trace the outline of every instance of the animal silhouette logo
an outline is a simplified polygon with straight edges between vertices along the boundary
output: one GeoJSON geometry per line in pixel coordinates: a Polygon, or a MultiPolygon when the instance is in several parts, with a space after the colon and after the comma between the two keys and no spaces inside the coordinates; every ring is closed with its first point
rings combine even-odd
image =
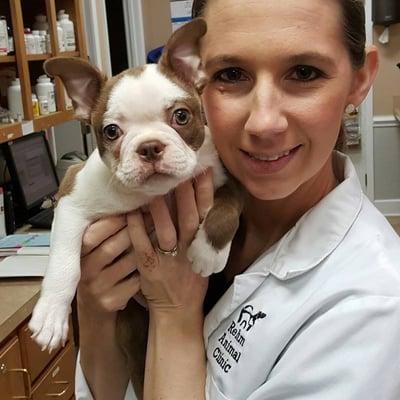
{"type": "Polygon", "coordinates": [[[256,321],[260,319],[262,319],[266,317],[265,313],[261,311],[254,313],[254,308],[253,306],[249,304],[242,308],[242,309],[239,316],[238,321],[239,326],[248,331],[254,326],[256,321]]]}

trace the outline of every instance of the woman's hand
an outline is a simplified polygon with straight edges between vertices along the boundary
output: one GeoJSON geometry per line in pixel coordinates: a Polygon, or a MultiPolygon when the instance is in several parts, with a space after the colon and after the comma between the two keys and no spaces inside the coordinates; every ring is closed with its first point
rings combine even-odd
{"type": "Polygon", "coordinates": [[[213,202],[213,184],[211,170],[197,177],[194,183],[186,182],[180,185],[175,191],[178,220],[176,228],[173,222],[164,197],[157,197],[151,203],[149,208],[154,224],[158,247],[167,252],[175,248],[177,249],[177,255],[165,254],[157,250],[157,245],[153,246],[147,234],[142,212],[136,211],[128,215],[128,229],[135,252],[141,283],[141,290],[148,303],[150,312],[177,312],[182,315],[196,313],[201,313],[208,280],[194,273],[186,256],[186,252],[198,229],[200,222],[211,207],[213,202]]]}
{"type": "Polygon", "coordinates": [[[81,271],[81,279],[78,289],[78,302],[93,316],[97,316],[101,319],[108,317],[115,317],[115,313],[125,307],[130,298],[138,293],[140,284],[134,255],[127,227],[125,214],[104,218],[90,225],[84,234],[82,248],[81,271]]]}

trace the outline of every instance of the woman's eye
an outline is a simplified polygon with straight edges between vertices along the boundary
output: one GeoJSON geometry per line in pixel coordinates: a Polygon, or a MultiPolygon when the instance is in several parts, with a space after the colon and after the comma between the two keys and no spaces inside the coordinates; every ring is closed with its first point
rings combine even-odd
{"type": "Polygon", "coordinates": [[[190,113],[188,110],[184,109],[178,109],[174,111],[173,116],[173,123],[174,121],[177,125],[184,126],[182,125],[187,125],[190,119],[190,113]]]}
{"type": "Polygon", "coordinates": [[[313,67],[305,65],[298,65],[300,66],[296,66],[290,77],[292,79],[305,82],[310,81],[312,81],[318,78],[322,75],[321,71],[313,67]]]}
{"type": "Polygon", "coordinates": [[[103,128],[103,132],[106,137],[110,140],[115,140],[119,137],[121,136],[122,132],[118,125],[114,124],[110,124],[103,128]]]}
{"type": "Polygon", "coordinates": [[[223,70],[216,73],[214,79],[217,80],[224,82],[230,83],[234,83],[240,81],[245,80],[245,77],[242,70],[238,68],[228,68],[223,70]]]}

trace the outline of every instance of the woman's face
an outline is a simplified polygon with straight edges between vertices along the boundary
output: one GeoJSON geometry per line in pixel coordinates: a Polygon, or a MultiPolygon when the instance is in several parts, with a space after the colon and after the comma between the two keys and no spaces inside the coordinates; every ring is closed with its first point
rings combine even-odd
{"type": "Polygon", "coordinates": [[[331,154],[337,139],[344,109],[350,100],[354,74],[348,53],[342,41],[341,12],[338,1],[314,0],[211,0],[205,14],[208,31],[202,42],[202,59],[211,81],[204,90],[203,99],[207,120],[222,160],[228,169],[246,188],[254,197],[264,200],[282,199],[294,193],[300,186],[308,192],[316,182],[332,179],[331,154]]]}

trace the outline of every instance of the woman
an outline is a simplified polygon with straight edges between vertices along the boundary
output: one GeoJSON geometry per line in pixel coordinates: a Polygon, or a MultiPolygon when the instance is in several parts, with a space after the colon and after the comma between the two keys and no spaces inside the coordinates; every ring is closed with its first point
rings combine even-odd
{"type": "MultiPolygon", "coordinates": [[[[177,189],[179,223],[177,229],[173,226],[163,199],[156,199],[150,208],[155,225],[159,246],[167,251],[178,245],[179,257],[160,254],[151,247],[140,212],[124,217],[107,218],[93,225],[86,234],[84,241],[83,277],[79,292],[79,306],[81,333],[81,368],[96,399],[123,399],[128,379],[121,355],[114,344],[115,313],[141,288],[151,311],[145,385],[145,399],[318,399],[377,399],[394,400],[400,398],[400,272],[400,241],[387,222],[363,195],[353,166],[347,157],[333,150],[341,137],[341,124],[346,108],[359,106],[371,87],[377,68],[377,51],[373,48],[365,49],[364,8],[362,0],[209,0],[195,3],[195,13],[206,18],[208,30],[201,47],[203,65],[211,80],[204,89],[203,100],[207,121],[224,164],[246,189],[245,205],[239,230],[233,243],[228,264],[222,273],[211,277],[205,307],[211,309],[204,320],[202,308],[208,282],[192,273],[184,252],[196,230],[202,213],[212,202],[210,174],[200,177],[195,187],[189,181],[177,189]],[[112,262],[132,244],[136,252],[112,262]],[[137,265],[140,277],[128,275],[135,269],[131,265],[137,265]]],[[[77,389],[85,391],[82,373],[78,367],[77,389]]]]}

